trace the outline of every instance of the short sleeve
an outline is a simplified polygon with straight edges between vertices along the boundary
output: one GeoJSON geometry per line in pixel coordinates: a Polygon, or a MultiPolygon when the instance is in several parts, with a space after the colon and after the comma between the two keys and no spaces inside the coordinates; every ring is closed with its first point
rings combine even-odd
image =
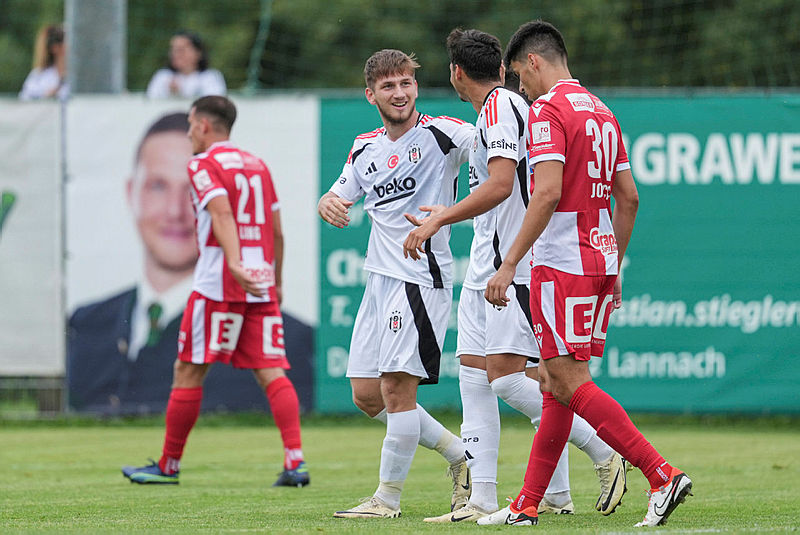
{"type": "Polygon", "coordinates": [[[343,199],[354,202],[361,198],[364,194],[364,192],[356,177],[357,177],[353,161],[353,154],[358,148],[354,145],[343,168],[339,178],[331,186],[330,191],[343,199]]]}
{"type": "MultiPolygon", "coordinates": [[[[197,199],[197,207],[198,211],[204,209],[210,200],[221,195],[227,195],[227,192],[220,180],[216,168],[207,160],[200,158],[196,158],[191,160],[188,166],[188,173],[190,178],[190,182],[197,199]]],[[[272,188],[271,181],[269,186],[272,188]]],[[[274,188],[272,192],[274,196],[274,188]]]]}
{"type": "Polygon", "coordinates": [[[486,123],[487,161],[494,157],[506,158],[516,162],[519,158],[520,129],[522,126],[514,116],[513,104],[509,99],[498,98],[496,102],[497,106],[496,111],[493,117],[485,115],[486,123]]]}
{"type": "Polygon", "coordinates": [[[617,123],[618,133],[619,133],[618,138],[618,155],[616,163],[616,170],[617,172],[629,169],[631,168],[626,149],[624,145],[621,133],[621,127],[617,123]]]}
{"type": "Polygon", "coordinates": [[[565,129],[562,121],[552,105],[536,103],[529,109],[528,122],[528,130],[527,134],[530,146],[529,150],[530,166],[540,162],[553,160],[565,163],[566,147],[566,138],[565,129]]]}
{"type": "Polygon", "coordinates": [[[475,126],[467,122],[461,122],[455,129],[453,133],[452,140],[456,147],[453,151],[457,160],[456,164],[459,166],[468,161],[475,134],[475,126]]]}

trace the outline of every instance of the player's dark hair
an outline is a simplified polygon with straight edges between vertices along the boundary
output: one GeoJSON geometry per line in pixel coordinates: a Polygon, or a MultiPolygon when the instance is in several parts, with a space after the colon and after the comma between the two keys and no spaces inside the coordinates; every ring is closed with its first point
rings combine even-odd
{"type": "Polygon", "coordinates": [[[566,47],[562,34],[551,24],[541,20],[534,20],[520,26],[510,39],[505,52],[505,63],[508,68],[512,61],[520,60],[523,54],[533,53],[539,55],[552,64],[566,63],[568,56],[566,47]]]}
{"type": "Polygon", "coordinates": [[[134,166],[138,163],[141,154],[142,148],[147,139],[152,136],[160,133],[171,132],[175,132],[185,136],[189,128],[188,118],[188,114],[184,112],[175,112],[161,116],[153,123],[149,127],[141,139],[137,148],[134,166]]]}
{"type": "MultiPolygon", "coordinates": [[[[191,44],[193,48],[198,51],[200,55],[197,66],[197,70],[201,72],[208,69],[209,62],[207,50],[203,40],[197,33],[186,30],[181,30],[173,34],[171,38],[178,37],[186,38],[191,44]]],[[[167,65],[170,70],[175,71],[177,70],[172,64],[171,58],[169,59],[167,65]]]]}
{"type": "Polygon", "coordinates": [[[399,74],[408,74],[415,75],[415,70],[420,67],[413,53],[409,55],[399,50],[393,49],[383,49],[375,53],[367,59],[364,69],[364,76],[367,87],[373,88],[377,80],[389,76],[399,74]]]}
{"type": "Polygon", "coordinates": [[[193,102],[190,109],[194,108],[196,114],[201,114],[207,117],[215,128],[229,134],[238,114],[235,106],[231,100],[226,97],[213,95],[199,98],[193,102]]]}
{"type": "Polygon", "coordinates": [[[499,81],[502,56],[502,49],[499,40],[493,35],[474,29],[465,30],[457,28],[452,30],[448,36],[446,44],[451,64],[460,66],[469,77],[476,81],[499,81]]]}

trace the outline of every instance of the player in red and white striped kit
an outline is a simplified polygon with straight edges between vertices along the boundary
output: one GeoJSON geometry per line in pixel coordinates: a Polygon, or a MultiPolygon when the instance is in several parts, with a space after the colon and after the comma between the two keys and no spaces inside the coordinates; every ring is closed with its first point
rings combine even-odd
{"type": "Polygon", "coordinates": [[[173,385],[166,412],[166,436],[160,462],[143,467],[124,467],[123,474],[135,483],[177,483],[180,461],[189,434],[199,415],[202,397],[202,385],[212,363],[221,363],[252,370],[257,381],[264,390],[283,441],[285,454],[284,470],[275,486],[304,486],[310,482],[302,454],[298,400],[294,387],[284,372],[289,366],[284,347],[282,318],[280,310],[283,243],[278,202],[269,171],[260,159],[236,147],[228,140],[236,115],[235,105],[224,96],[208,96],[193,102],[189,118],[189,135],[195,156],[188,165],[196,218],[199,258],[194,271],[193,287],[182,319],[173,385]]]}
{"type": "Polygon", "coordinates": [[[528,114],[529,158],[535,185],[521,229],[495,276],[488,282],[485,299],[498,306],[507,305],[506,290],[513,278],[516,266],[533,245],[533,267],[531,275],[531,310],[534,334],[541,349],[540,380],[544,400],[540,427],[535,436],[522,491],[509,507],[479,520],[479,524],[537,524],[537,509],[569,434],[574,412],[596,429],[598,436],[644,473],[651,486],[647,515],[637,526],[660,526],[691,491],[692,483],[686,474],[668,464],[633,424],[623,408],[592,381],[588,363],[592,356],[602,357],[610,312],[621,304],[621,292],[616,284],[618,267],[630,239],[638,206],[638,194],[623,144],[619,123],[607,106],[570,76],[564,39],[552,24],[535,20],[520,27],[508,43],[505,62],[520,77],[520,87],[534,102],[528,114]],[[609,197],[616,199],[612,216],[609,197]]]}

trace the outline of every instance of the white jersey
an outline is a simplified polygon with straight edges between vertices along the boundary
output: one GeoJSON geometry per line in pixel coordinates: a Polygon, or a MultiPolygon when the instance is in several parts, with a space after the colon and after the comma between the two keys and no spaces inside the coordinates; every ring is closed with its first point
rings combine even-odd
{"type": "MultiPolygon", "coordinates": [[[[488,94],[477,120],[475,135],[469,158],[470,174],[470,192],[474,191],[489,178],[488,163],[492,157],[507,158],[518,162],[512,194],[496,207],[475,217],[473,221],[474,233],[471,248],[469,265],[463,286],[472,290],[484,290],[489,280],[496,272],[517,235],[528,205],[530,188],[526,142],[526,123],[529,107],[521,96],[502,87],[498,87],[488,94]]],[[[520,284],[530,284],[530,264],[522,260],[517,266],[514,282],[520,284]]]]}
{"type": "Polygon", "coordinates": [[[391,141],[383,128],[357,136],[340,176],[329,190],[338,196],[353,202],[364,196],[364,208],[370,217],[372,225],[364,268],[368,271],[428,287],[441,288],[452,288],[452,257],[449,246],[450,228],[443,228],[425,244],[426,254],[418,261],[403,256],[403,243],[414,226],[405,219],[404,213],[426,216],[418,207],[440,204],[450,207],[455,200],[459,167],[466,162],[473,138],[474,128],[471,124],[449,117],[435,117],[421,114],[416,125],[395,141],[391,141]]]}

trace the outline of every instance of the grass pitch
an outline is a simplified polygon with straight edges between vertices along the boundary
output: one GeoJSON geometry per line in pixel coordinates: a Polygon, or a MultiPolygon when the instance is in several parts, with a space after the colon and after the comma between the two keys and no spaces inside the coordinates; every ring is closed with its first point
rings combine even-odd
{"type": "MultiPolygon", "coordinates": [[[[188,443],[179,486],[143,486],[128,483],[119,472],[123,464],[144,464],[148,455],[157,458],[164,433],[160,420],[113,422],[102,425],[0,423],[0,531],[4,533],[57,532],[195,533],[199,532],[326,533],[426,533],[517,530],[508,526],[484,527],[471,524],[434,525],[421,522],[423,518],[449,511],[450,486],[444,461],[435,453],[419,448],[405,488],[400,519],[387,520],[348,520],[331,518],[332,511],[352,506],[375,490],[383,427],[362,417],[305,421],[303,435],[312,484],[304,489],[271,487],[283,460],[279,435],[269,419],[257,417],[227,427],[223,416],[202,416],[188,443]]],[[[665,457],[692,476],[695,496],[678,508],[661,532],[777,532],[798,530],[800,503],[797,490],[800,477],[800,430],[797,423],[707,424],[697,421],[662,421],[648,416],[640,428],[665,457]]],[[[628,493],[615,514],[605,518],[593,509],[598,487],[589,458],[571,446],[571,481],[575,516],[541,517],[539,526],[528,529],[557,533],[641,532],[631,527],[645,514],[647,482],[638,470],[629,474],[628,493]]],[[[530,423],[505,416],[500,455],[498,495],[502,507],[505,495],[515,495],[519,490],[532,439],[530,423]]],[[[455,432],[459,422],[450,416],[445,423],[455,432]]]]}

